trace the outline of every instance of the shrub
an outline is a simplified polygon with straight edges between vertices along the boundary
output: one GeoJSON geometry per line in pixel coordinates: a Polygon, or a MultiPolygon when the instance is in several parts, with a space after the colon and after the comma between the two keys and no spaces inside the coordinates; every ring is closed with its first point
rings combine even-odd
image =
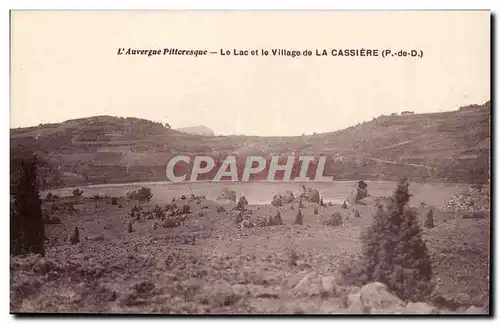
{"type": "Polygon", "coordinates": [[[72,193],[73,195],[73,197],[77,197],[77,198],[82,196],[83,194],[83,190],[80,190],[79,188],[75,188],[77,189],[74,189],[72,193]]]}
{"type": "Polygon", "coordinates": [[[316,206],[313,211],[314,216],[315,215],[319,214],[318,208],[316,206]]]}
{"type": "Polygon", "coordinates": [[[294,250],[293,248],[288,250],[288,262],[289,266],[297,266],[298,255],[295,249],[294,250]]]}
{"type": "Polygon", "coordinates": [[[362,217],[360,215],[360,212],[357,210],[354,210],[354,217],[358,218],[362,217]]]}
{"type": "Polygon", "coordinates": [[[137,200],[149,202],[151,199],[153,195],[150,188],[143,187],[137,191],[137,200]]]}
{"type": "Polygon", "coordinates": [[[77,228],[76,225],[72,234],[69,239],[71,244],[74,245],[80,242],[78,226],[77,228]]]}
{"type": "Polygon", "coordinates": [[[126,195],[129,200],[137,200],[141,202],[145,202],[143,201],[149,202],[153,195],[152,196],[151,189],[149,188],[143,187],[138,190],[134,190],[127,193],[126,195]]]}
{"type": "Polygon", "coordinates": [[[248,202],[246,198],[242,195],[238,200],[234,209],[244,211],[246,206],[248,205],[248,202]]]}
{"type": "Polygon", "coordinates": [[[427,214],[425,219],[424,226],[426,228],[433,228],[434,226],[434,222],[433,211],[434,210],[430,209],[427,214]]]}
{"type": "Polygon", "coordinates": [[[182,213],[185,214],[189,214],[191,212],[190,207],[189,205],[183,205],[182,209],[182,213]]]}
{"type": "Polygon", "coordinates": [[[426,244],[422,239],[421,229],[418,223],[414,212],[406,208],[410,198],[409,184],[406,178],[400,181],[392,197],[392,203],[386,208],[379,207],[374,217],[374,223],[362,234],[362,264],[359,284],[376,281],[384,283],[394,293],[401,299],[412,301],[419,301],[428,297],[432,290],[432,271],[430,258],[426,244]]]}
{"type": "Polygon", "coordinates": [[[297,225],[302,225],[303,223],[303,215],[300,209],[301,208],[299,208],[297,213],[294,219],[294,223],[292,224],[297,225]]]}
{"type": "Polygon", "coordinates": [[[10,188],[10,225],[11,255],[18,255],[30,253],[45,255],[44,242],[44,226],[42,218],[41,205],[37,184],[37,160],[35,156],[31,158],[16,158],[11,161],[10,188]]]}
{"type": "Polygon", "coordinates": [[[283,205],[282,202],[282,200],[280,196],[276,195],[273,198],[272,202],[271,200],[271,205],[274,207],[279,207],[283,205]]]}
{"type": "Polygon", "coordinates": [[[275,226],[282,225],[284,224],[281,215],[281,213],[278,209],[274,215],[269,215],[268,219],[267,220],[266,226],[275,226]]]}
{"type": "Polygon", "coordinates": [[[111,204],[114,205],[118,205],[118,198],[116,197],[112,197],[111,200],[111,204]]]}

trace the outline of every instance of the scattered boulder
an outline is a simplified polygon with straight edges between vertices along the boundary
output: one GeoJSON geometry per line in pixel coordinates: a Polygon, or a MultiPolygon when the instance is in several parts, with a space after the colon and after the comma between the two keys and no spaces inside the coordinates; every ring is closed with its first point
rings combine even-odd
{"type": "Polygon", "coordinates": [[[423,302],[418,302],[412,303],[414,302],[409,302],[405,307],[404,309],[404,313],[411,314],[437,314],[439,310],[435,307],[423,302]]]}
{"type": "Polygon", "coordinates": [[[246,228],[250,228],[256,226],[247,219],[243,219],[245,220],[241,221],[240,225],[240,229],[246,228]]]}
{"type": "Polygon", "coordinates": [[[281,215],[281,213],[278,209],[274,215],[269,215],[266,226],[275,226],[282,225],[284,224],[281,215]]]}
{"type": "Polygon", "coordinates": [[[350,192],[350,194],[346,200],[352,204],[357,204],[359,201],[368,196],[367,184],[363,181],[358,181],[353,187],[350,192]]]}
{"type": "Polygon", "coordinates": [[[385,284],[378,282],[372,282],[362,287],[359,293],[360,295],[360,299],[363,305],[363,308],[371,313],[389,313],[402,312],[405,303],[391,293],[390,293],[385,284]]]}
{"type": "Polygon", "coordinates": [[[342,217],[340,213],[337,212],[332,215],[326,215],[324,216],[322,221],[320,222],[324,225],[331,226],[341,226],[343,222],[342,217]]]}
{"type": "Polygon", "coordinates": [[[299,197],[304,199],[308,202],[312,203],[316,203],[319,204],[320,202],[320,195],[318,190],[310,188],[305,187],[305,185],[302,185],[301,187],[301,191],[302,191],[299,197]]]}
{"type": "Polygon", "coordinates": [[[275,207],[281,207],[283,205],[282,198],[280,196],[276,195],[273,198],[272,202],[271,200],[271,205],[275,207]]]}
{"type": "Polygon", "coordinates": [[[233,208],[236,210],[244,211],[246,207],[248,204],[248,202],[244,195],[242,195],[238,200],[235,207],[233,208]]]}
{"type": "Polygon", "coordinates": [[[467,308],[464,313],[467,314],[489,314],[484,309],[476,306],[471,306],[467,308]]]}
{"type": "Polygon", "coordinates": [[[235,224],[237,224],[237,225],[241,223],[243,220],[243,215],[242,211],[238,211],[236,214],[235,220],[235,224]]]}
{"type": "Polygon", "coordinates": [[[293,202],[294,198],[294,196],[292,192],[290,191],[285,191],[285,193],[280,195],[281,198],[283,203],[289,203],[293,202]]]}

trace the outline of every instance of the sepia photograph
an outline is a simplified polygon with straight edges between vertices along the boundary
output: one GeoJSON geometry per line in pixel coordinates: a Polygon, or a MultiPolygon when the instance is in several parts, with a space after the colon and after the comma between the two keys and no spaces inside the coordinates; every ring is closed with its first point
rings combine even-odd
{"type": "Polygon", "coordinates": [[[14,314],[275,315],[368,315],[491,316],[491,131],[492,127],[491,62],[492,13],[487,10],[410,11],[318,11],[158,10],[102,11],[10,10],[10,314],[14,314]]]}

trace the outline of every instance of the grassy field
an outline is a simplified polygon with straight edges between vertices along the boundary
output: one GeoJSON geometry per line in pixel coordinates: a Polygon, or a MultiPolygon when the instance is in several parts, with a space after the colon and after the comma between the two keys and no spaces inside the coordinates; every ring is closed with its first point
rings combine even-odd
{"type": "MultiPolygon", "coordinates": [[[[374,197],[367,197],[364,205],[355,206],[362,217],[354,217],[353,206],[343,210],[339,202],[348,194],[352,181],[330,185],[312,184],[333,205],[324,207],[304,202],[302,225],[292,225],[298,208],[297,202],[277,208],[269,204],[275,191],[299,190],[296,184],[191,184],[191,189],[195,195],[206,195],[207,199],[181,200],[179,195],[192,193],[186,185],[148,184],[154,195],[150,202],[141,204],[144,210],[153,209],[156,204],[170,204],[175,196],[177,206],[190,205],[191,212],[182,216],[171,216],[179,221],[175,227],[163,227],[154,216],[131,217],[129,213],[136,202],[121,201],[116,205],[83,197],[78,202],[71,198],[54,202],[44,202],[44,209],[61,218],[61,224],[46,225],[47,255],[43,258],[33,256],[11,259],[11,311],[76,312],[214,313],[303,313],[346,312],[346,297],[355,288],[343,286],[338,271],[342,264],[359,255],[361,247],[360,234],[373,221],[374,197]],[[284,225],[241,229],[236,226],[231,203],[223,204],[214,201],[224,186],[246,195],[250,203],[245,217],[253,222],[281,210],[284,225]],[[337,227],[322,225],[323,216],[340,212],[344,223],[337,227]],[[79,229],[80,243],[73,245],[67,241],[75,226],[79,229]],[[335,282],[334,289],[324,283],[331,279],[335,282]],[[128,225],[133,219],[133,229],[129,231],[128,225]]],[[[430,250],[437,287],[435,304],[443,312],[462,312],[467,306],[474,305],[487,309],[489,297],[489,219],[462,219],[462,213],[444,212],[435,209],[435,227],[424,231],[424,238],[430,250]]],[[[459,190],[460,186],[411,184],[410,191],[415,195],[411,201],[416,206],[423,200],[428,206],[438,206],[459,190]]],[[[97,192],[119,196],[139,185],[103,186],[82,189],[88,198],[97,192]]],[[[395,188],[394,182],[368,182],[371,196],[389,196],[395,188]]],[[[420,222],[428,211],[426,207],[416,209],[420,222]]],[[[63,195],[71,189],[62,189],[51,193],[63,195]]]]}

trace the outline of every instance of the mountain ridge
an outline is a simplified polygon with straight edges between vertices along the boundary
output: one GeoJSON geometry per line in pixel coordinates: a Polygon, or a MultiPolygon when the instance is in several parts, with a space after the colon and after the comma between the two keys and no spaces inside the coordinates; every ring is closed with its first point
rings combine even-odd
{"type": "MultiPolygon", "coordinates": [[[[326,155],[329,161],[325,173],[339,180],[364,179],[392,180],[404,174],[426,181],[436,180],[445,181],[480,181],[473,178],[484,178],[489,167],[491,102],[480,105],[470,105],[454,111],[407,115],[383,115],[342,130],[312,135],[273,137],[236,135],[232,136],[198,135],[175,130],[161,123],[138,118],[113,117],[108,115],[76,119],[33,127],[11,129],[11,156],[20,151],[35,152],[52,167],[53,177],[59,177],[65,185],[165,180],[165,165],[171,157],[179,154],[194,155],[209,155],[219,160],[228,155],[243,157],[250,155],[268,156],[273,155],[326,155]],[[434,173],[422,170],[440,170],[434,173]]],[[[47,180],[46,186],[51,186],[52,180],[47,180]]]]}

